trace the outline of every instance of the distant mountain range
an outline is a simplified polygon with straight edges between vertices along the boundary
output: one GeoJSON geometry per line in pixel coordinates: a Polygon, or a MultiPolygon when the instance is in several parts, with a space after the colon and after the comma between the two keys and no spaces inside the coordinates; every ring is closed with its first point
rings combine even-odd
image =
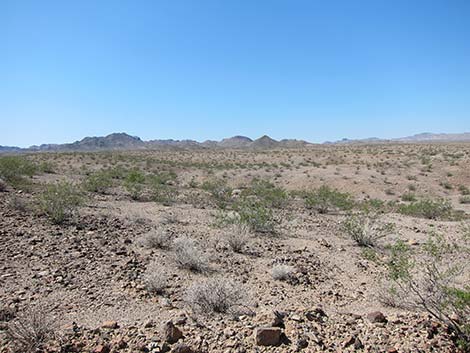
{"type": "MultiPolygon", "coordinates": [[[[314,144],[301,140],[289,139],[275,140],[266,135],[254,140],[244,136],[235,136],[217,141],[209,140],[202,142],[191,140],[155,140],[143,141],[139,137],[129,135],[125,133],[114,133],[101,137],[86,137],[79,141],[63,144],[43,144],[39,146],[32,146],[28,148],[24,148],[5,146],[0,146],[0,153],[39,152],[97,151],[106,150],[170,149],[254,149],[252,150],[283,148],[298,148],[308,146],[314,144]]],[[[344,139],[332,142],[326,142],[323,144],[333,144],[337,145],[346,144],[368,144],[391,143],[421,143],[444,142],[470,142],[470,132],[465,133],[453,134],[444,134],[422,133],[407,137],[388,139],[382,139],[374,137],[365,139],[344,139]]]]}
{"type": "Polygon", "coordinates": [[[309,143],[301,140],[292,140],[286,139],[278,141],[273,139],[266,135],[254,140],[244,136],[236,136],[218,141],[210,141],[199,142],[192,140],[154,140],[144,141],[138,137],[129,135],[125,133],[114,133],[103,137],[86,137],[79,141],[63,144],[43,144],[39,146],[32,146],[28,148],[24,148],[4,146],[0,146],[0,153],[31,152],[56,152],[79,151],[121,150],[158,149],[222,149],[226,148],[239,149],[261,149],[284,148],[297,148],[309,145],[309,143]]]}
{"type": "Polygon", "coordinates": [[[372,137],[364,139],[344,139],[332,142],[327,141],[325,144],[360,144],[395,143],[421,143],[444,142],[470,142],[470,132],[460,133],[427,133],[422,133],[400,138],[383,139],[375,137],[372,137]]]}

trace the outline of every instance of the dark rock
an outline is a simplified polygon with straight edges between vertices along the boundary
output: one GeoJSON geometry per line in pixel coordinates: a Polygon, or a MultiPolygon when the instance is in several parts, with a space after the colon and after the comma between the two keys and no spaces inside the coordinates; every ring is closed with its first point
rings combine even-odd
{"type": "Polygon", "coordinates": [[[181,330],[172,323],[174,322],[169,321],[165,324],[163,332],[164,340],[168,343],[172,344],[177,342],[179,339],[183,337],[183,334],[181,330]]]}
{"type": "Polygon", "coordinates": [[[270,346],[277,345],[281,342],[280,341],[282,330],[278,327],[260,327],[255,329],[254,333],[256,345],[263,346],[270,346]]]}
{"type": "Polygon", "coordinates": [[[384,314],[379,311],[375,311],[367,314],[367,318],[370,322],[375,323],[387,323],[387,320],[384,314]]]}
{"type": "Polygon", "coordinates": [[[179,344],[173,348],[172,352],[175,353],[192,353],[194,352],[192,348],[189,346],[185,344],[179,344]]]}

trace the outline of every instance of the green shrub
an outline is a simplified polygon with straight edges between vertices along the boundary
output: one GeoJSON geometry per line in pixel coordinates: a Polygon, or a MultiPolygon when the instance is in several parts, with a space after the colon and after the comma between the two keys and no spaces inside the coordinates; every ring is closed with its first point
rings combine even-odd
{"type": "Polygon", "coordinates": [[[175,202],[177,195],[177,190],[171,186],[153,181],[150,186],[151,198],[153,201],[161,203],[165,205],[170,205],[175,202]]]}
{"type": "Polygon", "coordinates": [[[4,157],[0,157],[0,178],[12,185],[15,186],[25,181],[25,177],[32,177],[37,171],[37,166],[33,163],[23,157],[13,156],[6,156],[4,157]]]}
{"type": "Polygon", "coordinates": [[[452,190],[453,188],[451,184],[447,181],[444,181],[439,184],[445,189],[448,190],[452,190]]]}
{"type": "Polygon", "coordinates": [[[104,194],[108,191],[108,189],[112,187],[113,183],[112,179],[109,173],[105,171],[97,171],[87,176],[83,184],[85,189],[88,191],[97,193],[104,194]]]}
{"type": "Polygon", "coordinates": [[[401,241],[392,246],[388,262],[388,278],[393,289],[392,295],[396,297],[401,306],[410,309],[422,309],[438,320],[449,326],[457,336],[459,346],[465,350],[470,347],[470,289],[467,269],[470,262],[470,253],[467,243],[463,245],[450,244],[442,236],[432,233],[424,247],[424,252],[418,257],[412,252],[410,247],[401,241]]]}
{"type": "Polygon", "coordinates": [[[232,190],[226,183],[224,180],[218,179],[204,181],[200,188],[210,193],[217,204],[219,208],[225,209],[230,202],[232,190]]]}
{"type": "Polygon", "coordinates": [[[415,194],[411,193],[408,192],[408,193],[403,194],[401,197],[402,200],[405,201],[409,202],[413,202],[417,200],[415,194]]]}
{"type": "Polygon", "coordinates": [[[348,210],[352,208],[354,204],[354,202],[350,194],[341,192],[324,185],[317,189],[313,191],[306,194],[305,199],[305,204],[307,208],[314,209],[320,213],[327,213],[331,211],[338,210],[348,210]]]}
{"type": "Polygon", "coordinates": [[[287,200],[287,194],[285,190],[276,186],[270,182],[265,180],[254,180],[250,188],[245,189],[242,193],[243,196],[253,196],[257,197],[260,201],[264,203],[268,206],[273,207],[280,208],[284,206],[287,200]]]}
{"type": "Polygon", "coordinates": [[[417,201],[407,205],[400,205],[398,209],[399,213],[416,217],[419,217],[436,220],[441,219],[451,219],[456,216],[450,203],[448,200],[441,199],[439,200],[433,200],[427,199],[425,200],[417,201]]]}
{"type": "Polygon", "coordinates": [[[77,187],[68,182],[60,182],[56,184],[47,185],[46,188],[39,197],[39,204],[40,208],[45,214],[49,216],[52,221],[57,224],[60,224],[69,219],[83,202],[83,198],[77,187]]]}
{"type": "Polygon", "coordinates": [[[274,233],[275,229],[275,225],[274,216],[271,208],[270,208],[265,204],[253,198],[243,198],[238,200],[233,206],[233,211],[228,212],[222,210],[216,213],[216,225],[220,227],[230,225],[235,225],[241,227],[246,227],[251,231],[261,233],[274,233]]]}
{"type": "Polygon", "coordinates": [[[272,210],[267,205],[262,202],[256,200],[248,199],[242,199],[236,204],[234,208],[238,215],[238,222],[242,225],[248,226],[250,230],[260,233],[273,233],[275,228],[274,216],[272,210]]]}
{"type": "Polygon", "coordinates": [[[386,205],[384,201],[379,199],[368,199],[363,201],[359,204],[359,205],[362,210],[366,213],[383,211],[386,205]]]}
{"type": "Polygon", "coordinates": [[[463,185],[460,185],[458,189],[461,194],[461,195],[465,196],[470,195],[470,190],[467,186],[463,185]]]}
{"type": "Polygon", "coordinates": [[[43,173],[50,174],[54,174],[55,172],[55,165],[50,162],[45,161],[41,163],[40,163],[38,167],[38,170],[43,173]]]}
{"type": "Polygon", "coordinates": [[[459,198],[459,202],[462,204],[470,204],[470,195],[464,195],[459,198]]]}
{"type": "Polygon", "coordinates": [[[159,184],[168,184],[171,182],[175,181],[177,177],[176,173],[172,171],[164,171],[159,173],[151,175],[149,178],[150,178],[152,183],[159,184]]]}
{"type": "Polygon", "coordinates": [[[124,181],[124,186],[129,193],[130,193],[131,197],[133,200],[137,200],[141,198],[144,188],[145,179],[145,175],[139,171],[135,170],[129,172],[126,177],[124,181]]]}

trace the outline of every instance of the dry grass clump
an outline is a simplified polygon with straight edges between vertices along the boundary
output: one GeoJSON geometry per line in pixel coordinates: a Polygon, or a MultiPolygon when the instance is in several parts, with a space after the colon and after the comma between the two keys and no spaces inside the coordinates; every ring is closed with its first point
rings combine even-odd
{"type": "Polygon", "coordinates": [[[200,250],[196,241],[187,237],[183,236],[174,240],[173,245],[174,259],[178,267],[189,270],[195,272],[207,272],[209,269],[209,263],[204,253],[200,250]]]}
{"type": "Polygon", "coordinates": [[[230,227],[228,231],[225,235],[226,242],[232,250],[236,253],[242,253],[250,237],[248,227],[241,225],[235,225],[230,227]]]}
{"type": "Polygon", "coordinates": [[[166,249],[170,247],[171,243],[171,239],[169,234],[165,231],[161,229],[157,229],[149,232],[142,236],[139,240],[139,244],[144,247],[151,249],[166,249]]]}
{"type": "Polygon", "coordinates": [[[347,235],[357,243],[357,245],[367,247],[372,247],[376,246],[378,240],[391,234],[394,230],[394,225],[390,223],[383,223],[379,220],[377,215],[367,214],[361,215],[351,215],[343,222],[343,228],[347,235]]]}
{"type": "Polygon", "coordinates": [[[19,353],[31,353],[39,351],[46,342],[54,337],[55,329],[54,325],[50,318],[46,314],[44,308],[34,308],[22,314],[8,324],[7,329],[7,338],[12,343],[13,351],[19,353]]]}
{"type": "Polygon", "coordinates": [[[150,265],[143,277],[146,288],[150,293],[155,294],[164,294],[165,290],[168,285],[168,276],[166,272],[162,266],[155,264],[150,265]]]}
{"type": "Polygon", "coordinates": [[[235,314],[241,312],[246,307],[247,299],[246,291],[242,285],[228,279],[220,277],[221,278],[210,278],[192,284],[187,291],[185,297],[185,301],[191,308],[195,312],[203,314],[218,313],[230,313],[235,314]]]}
{"type": "Polygon", "coordinates": [[[294,274],[295,270],[293,266],[286,265],[280,264],[282,265],[276,265],[272,268],[271,273],[272,277],[276,280],[285,281],[292,277],[293,273],[294,274]]]}

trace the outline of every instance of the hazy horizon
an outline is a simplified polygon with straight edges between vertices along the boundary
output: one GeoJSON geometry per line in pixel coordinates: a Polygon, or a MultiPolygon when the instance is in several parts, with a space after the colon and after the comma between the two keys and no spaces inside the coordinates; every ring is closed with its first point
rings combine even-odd
{"type": "Polygon", "coordinates": [[[144,139],[167,139],[218,140],[236,135],[243,135],[254,139],[265,134],[275,139],[290,138],[316,142],[374,137],[389,139],[425,132],[444,133],[462,133],[470,130],[470,41],[470,3],[463,1],[412,1],[378,2],[373,0],[320,2],[302,1],[261,1],[253,2],[223,1],[137,2],[85,1],[74,3],[55,1],[20,1],[0,3],[0,46],[3,54],[0,60],[0,145],[26,147],[48,143],[69,143],[90,136],[103,136],[113,132],[124,132],[144,139]]]}

